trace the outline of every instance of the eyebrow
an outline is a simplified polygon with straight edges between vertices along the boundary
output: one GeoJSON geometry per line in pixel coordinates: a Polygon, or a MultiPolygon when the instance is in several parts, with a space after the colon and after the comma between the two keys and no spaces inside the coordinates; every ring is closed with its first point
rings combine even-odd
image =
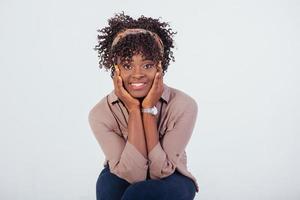
{"type": "Polygon", "coordinates": [[[150,60],[144,59],[146,60],[142,60],[142,62],[154,62],[156,61],[150,60]]]}
{"type": "MultiPolygon", "coordinates": [[[[148,59],[142,59],[143,63],[144,62],[146,61],[147,62],[156,62],[154,60],[148,59]]],[[[121,64],[126,64],[124,63],[129,64],[133,62],[134,61],[129,62],[131,61],[123,60],[125,61],[121,61],[121,64]]]]}

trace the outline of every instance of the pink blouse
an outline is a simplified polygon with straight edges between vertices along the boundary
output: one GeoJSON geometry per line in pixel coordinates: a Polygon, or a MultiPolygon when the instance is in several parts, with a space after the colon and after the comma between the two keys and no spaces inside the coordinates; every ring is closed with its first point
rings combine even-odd
{"type": "Polygon", "coordinates": [[[119,177],[131,183],[146,180],[148,171],[151,179],[158,179],[166,177],[172,174],[177,169],[181,174],[191,178],[194,182],[198,192],[199,188],[195,177],[187,170],[187,158],[185,150],[193,131],[197,115],[197,104],[193,98],[181,91],[170,87],[164,84],[164,90],[160,100],[156,106],[158,110],[157,118],[158,130],[160,141],[148,154],[148,158],[146,158],[127,140],[128,134],[127,126],[128,118],[128,112],[126,108],[118,98],[113,91],[94,106],[89,113],[89,122],[92,130],[105,156],[105,160],[103,165],[109,164],[110,171],[119,177]]]}

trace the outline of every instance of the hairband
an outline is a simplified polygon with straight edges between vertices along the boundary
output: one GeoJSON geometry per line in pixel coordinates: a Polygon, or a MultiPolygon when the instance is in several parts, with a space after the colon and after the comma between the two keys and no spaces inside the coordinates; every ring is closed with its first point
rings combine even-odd
{"type": "Polygon", "coordinates": [[[117,35],[114,39],[111,46],[111,49],[118,43],[120,39],[126,37],[128,35],[142,33],[149,33],[155,40],[158,44],[160,48],[162,54],[163,56],[164,47],[162,42],[159,36],[155,33],[145,29],[135,28],[133,29],[126,29],[126,30],[122,32],[117,34],[117,35]]]}

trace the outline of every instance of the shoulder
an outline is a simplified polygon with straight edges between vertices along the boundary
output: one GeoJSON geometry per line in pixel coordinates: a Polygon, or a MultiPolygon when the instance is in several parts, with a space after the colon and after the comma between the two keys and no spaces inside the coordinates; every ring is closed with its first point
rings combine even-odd
{"type": "Polygon", "coordinates": [[[106,104],[105,106],[106,102],[106,97],[104,97],[93,106],[92,107],[90,110],[88,115],[90,119],[91,117],[93,118],[97,116],[105,110],[106,104]]]}
{"type": "Polygon", "coordinates": [[[109,95],[108,95],[104,97],[93,106],[90,110],[88,114],[88,119],[91,123],[91,121],[95,121],[107,123],[107,122],[111,121],[111,117],[112,118],[109,106],[109,95]]]}
{"type": "Polygon", "coordinates": [[[178,111],[176,112],[183,112],[187,110],[197,112],[198,108],[198,106],[196,100],[192,97],[186,93],[180,90],[175,88],[169,87],[170,93],[169,102],[170,108],[178,111]]]}
{"type": "Polygon", "coordinates": [[[186,93],[178,89],[172,88],[169,87],[170,92],[169,101],[168,101],[166,110],[167,116],[168,121],[167,119],[169,129],[167,130],[171,130],[170,128],[177,126],[180,130],[180,128],[184,129],[188,132],[189,129],[193,127],[196,121],[198,112],[198,106],[195,99],[186,93]]]}

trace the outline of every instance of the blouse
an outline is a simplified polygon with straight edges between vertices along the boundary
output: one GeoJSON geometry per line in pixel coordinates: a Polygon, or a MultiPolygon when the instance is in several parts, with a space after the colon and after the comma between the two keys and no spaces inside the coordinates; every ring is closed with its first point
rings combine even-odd
{"type": "Polygon", "coordinates": [[[137,149],[134,145],[127,141],[128,133],[127,129],[129,113],[122,101],[120,101],[113,91],[101,100],[90,110],[88,118],[91,129],[105,156],[104,166],[108,164],[111,172],[130,183],[146,180],[148,174],[151,179],[158,179],[166,177],[172,174],[176,170],[183,175],[192,179],[196,187],[196,192],[200,190],[196,179],[189,171],[187,167],[187,157],[185,149],[191,137],[197,116],[198,107],[196,101],[191,97],[185,93],[177,89],[169,87],[164,83],[164,89],[161,97],[156,106],[158,110],[157,124],[159,137],[159,142],[148,154],[148,158],[145,158],[137,149]]]}

